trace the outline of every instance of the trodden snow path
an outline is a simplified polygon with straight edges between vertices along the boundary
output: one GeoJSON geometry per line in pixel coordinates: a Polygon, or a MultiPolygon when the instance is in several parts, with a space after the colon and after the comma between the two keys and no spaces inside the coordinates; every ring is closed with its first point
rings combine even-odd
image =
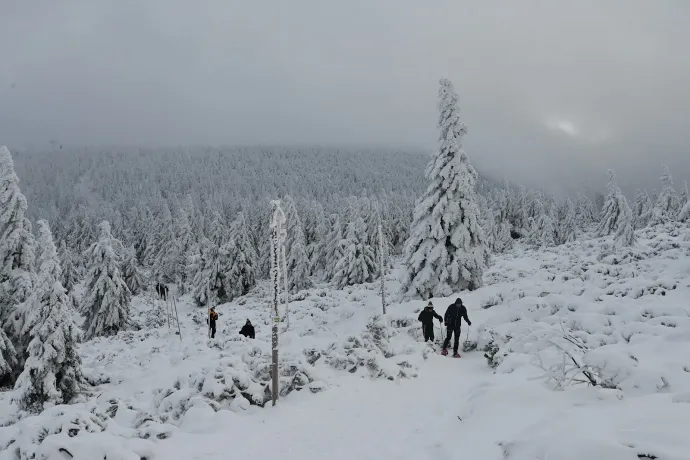
{"type": "Polygon", "coordinates": [[[172,439],[159,445],[159,459],[227,459],[230,454],[233,458],[328,459],[423,459],[444,460],[474,458],[488,460],[505,458],[499,441],[515,437],[528,426],[550,418],[572,406],[573,399],[559,398],[539,384],[493,374],[480,352],[469,352],[459,359],[432,354],[418,378],[393,382],[346,376],[328,391],[314,395],[304,392],[293,394],[275,407],[268,407],[250,414],[237,414],[227,411],[200,410],[197,416],[189,418],[172,439]],[[486,397],[493,399],[497,393],[503,395],[505,400],[487,404],[486,397]]]}
{"type": "Polygon", "coordinates": [[[486,383],[492,376],[481,353],[470,353],[459,359],[433,355],[418,378],[393,382],[344,377],[339,384],[328,391],[315,395],[304,393],[292,395],[275,406],[249,414],[240,415],[225,411],[214,413],[199,413],[199,434],[180,431],[168,442],[160,444],[159,457],[169,459],[227,459],[229,454],[234,458],[329,459],[451,459],[465,457],[470,447],[477,458],[501,458],[501,451],[490,433],[475,429],[468,431],[468,424],[458,418],[465,402],[473,389],[486,383]]]}

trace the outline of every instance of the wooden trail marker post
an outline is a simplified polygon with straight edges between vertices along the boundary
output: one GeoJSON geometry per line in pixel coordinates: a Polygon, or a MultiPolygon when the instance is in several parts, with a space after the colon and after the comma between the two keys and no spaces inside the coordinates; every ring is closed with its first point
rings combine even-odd
{"type": "Polygon", "coordinates": [[[273,300],[272,323],[272,364],[271,368],[272,382],[272,406],[276,405],[280,389],[279,386],[278,351],[278,323],[280,322],[279,307],[280,300],[279,296],[280,284],[280,255],[282,254],[281,247],[285,240],[286,235],[286,231],[283,226],[286,219],[278,200],[271,201],[272,215],[270,224],[271,230],[271,275],[273,283],[273,300]]]}

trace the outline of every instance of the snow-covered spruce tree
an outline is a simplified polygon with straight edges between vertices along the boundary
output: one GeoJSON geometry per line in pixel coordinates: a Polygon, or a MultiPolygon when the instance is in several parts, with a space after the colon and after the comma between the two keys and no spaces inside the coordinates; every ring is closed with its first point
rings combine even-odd
{"type": "Polygon", "coordinates": [[[353,221],[348,224],[344,240],[344,251],[343,255],[336,264],[333,280],[334,284],[340,289],[346,286],[365,283],[373,281],[378,270],[374,252],[367,242],[366,225],[362,217],[358,217],[353,221]]]}
{"type": "Polygon", "coordinates": [[[650,219],[650,224],[653,225],[665,223],[676,218],[678,211],[678,197],[673,187],[673,181],[668,166],[664,164],[662,167],[662,174],[661,179],[662,185],[662,189],[651,212],[650,219]]]}
{"type": "Polygon", "coordinates": [[[402,254],[405,242],[408,239],[411,222],[412,213],[411,211],[397,206],[393,213],[392,222],[390,226],[390,242],[395,254],[402,254]]]}
{"type": "Polygon", "coordinates": [[[13,383],[12,379],[17,376],[23,366],[23,359],[28,342],[21,334],[29,308],[25,302],[33,290],[36,280],[34,265],[35,251],[35,243],[30,222],[25,216],[27,209],[27,202],[19,187],[19,180],[15,173],[11,154],[5,146],[0,146],[0,330],[0,361],[4,362],[3,368],[9,365],[14,367],[10,376],[5,376],[3,383],[13,383]]]}
{"type": "Polygon", "coordinates": [[[482,213],[482,221],[481,225],[485,235],[485,243],[491,251],[496,252],[496,239],[497,231],[495,227],[496,218],[497,212],[492,208],[487,206],[482,213]]]}
{"type": "Polygon", "coordinates": [[[286,224],[287,228],[287,238],[285,244],[285,250],[287,261],[288,283],[288,288],[290,292],[296,292],[303,289],[307,289],[313,286],[309,276],[310,270],[310,262],[307,255],[305,239],[302,222],[298,213],[294,202],[288,194],[284,199],[286,224]]]}
{"type": "Polygon", "coordinates": [[[122,271],[125,282],[132,295],[138,295],[144,291],[146,287],[143,275],[139,267],[135,249],[132,245],[127,252],[122,271]]]}
{"type": "Polygon", "coordinates": [[[527,229],[527,235],[526,242],[531,245],[536,246],[540,245],[541,243],[539,238],[538,229],[537,230],[538,225],[534,218],[530,216],[528,219],[527,226],[526,231],[527,229]]]}
{"type": "Polygon", "coordinates": [[[625,197],[621,195],[619,203],[619,207],[620,211],[618,224],[614,240],[614,245],[617,247],[631,246],[636,242],[636,238],[634,226],[634,221],[631,209],[625,197]]]}
{"type": "Polygon", "coordinates": [[[689,182],[685,181],[684,186],[681,190],[679,196],[679,208],[682,209],[690,199],[690,190],[688,187],[688,183],[689,182]]]}
{"type": "Polygon", "coordinates": [[[481,227],[475,189],[477,174],[462,148],[461,139],[466,133],[466,127],[459,119],[458,97],[449,79],[441,79],[439,93],[439,109],[440,147],[427,167],[425,174],[430,183],[425,194],[417,201],[409,237],[405,245],[404,256],[405,273],[402,285],[403,297],[420,297],[425,300],[431,297],[444,297],[465,289],[473,290],[483,286],[482,275],[490,259],[481,227]]]}
{"type": "Polygon", "coordinates": [[[27,209],[27,203],[26,199],[19,189],[19,180],[14,171],[13,161],[9,150],[4,146],[0,146],[0,264],[0,320],[6,320],[13,312],[17,305],[25,301],[31,292],[35,281],[34,259],[35,255],[35,243],[31,230],[31,224],[25,217],[27,209]]]}
{"type": "Polygon", "coordinates": [[[551,247],[556,245],[554,223],[550,213],[544,212],[540,217],[534,229],[534,236],[532,239],[542,246],[551,247]]]}
{"type": "MultiPolygon", "coordinates": [[[[367,238],[367,243],[374,251],[375,260],[389,260],[389,255],[392,251],[393,248],[389,244],[390,239],[385,231],[380,202],[375,199],[370,199],[368,208],[364,217],[365,221],[367,238]],[[384,238],[383,254],[378,253],[381,249],[379,243],[378,230],[380,227],[384,238]]],[[[376,271],[375,278],[381,275],[376,271]]],[[[376,269],[380,271],[378,263],[376,269]]]]}
{"type": "Polygon", "coordinates": [[[271,260],[271,232],[270,223],[272,218],[270,206],[261,206],[260,215],[261,226],[257,235],[258,242],[257,246],[258,256],[258,267],[257,274],[260,279],[269,279],[271,276],[270,268],[271,260]]]}
{"type": "Polygon", "coordinates": [[[650,218],[649,197],[646,190],[637,189],[636,193],[634,209],[632,212],[633,214],[634,227],[638,229],[646,227],[650,218]]]}
{"type": "Polygon", "coordinates": [[[318,201],[311,201],[305,211],[305,218],[303,222],[303,226],[307,248],[311,246],[323,236],[325,231],[325,215],[323,211],[323,207],[318,201]]]}
{"type": "MultiPolygon", "coordinates": [[[[489,249],[496,253],[502,253],[513,247],[513,240],[511,234],[511,224],[508,219],[507,208],[500,210],[502,202],[500,198],[504,194],[500,192],[499,199],[495,205],[499,207],[498,211],[487,204],[482,204],[482,226],[485,237],[485,243],[489,249]]],[[[478,197],[480,202],[485,201],[483,197],[478,197]]]]}
{"type": "Polygon", "coordinates": [[[100,233],[98,240],[84,254],[89,268],[85,283],[85,290],[80,309],[85,318],[84,324],[86,341],[98,336],[107,336],[116,334],[130,325],[130,308],[131,294],[123,278],[120,270],[121,256],[114,248],[121,244],[111,234],[108,221],[103,221],[98,226],[100,233]]]}
{"type": "Polygon", "coordinates": [[[558,228],[559,226],[558,235],[558,244],[564,244],[570,242],[575,241],[576,237],[576,229],[577,225],[576,220],[575,207],[569,197],[567,197],[559,213],[558,228]]]}
{"type": "Polygon", "coordinates": [[[690,192],[688,189],[688,182],[685,180],[684,187],[681,191],[680,196],[680,202],[681,208],[678,214],[678,221],[684,222],[690,220],[690,192]]]}
{"type": "Polygon", "coordinates": [[[189,216],[185,209],[178,209],[177,215],[174,223],[175,239],[175,243],[178,257],[176,262],[175,273],[178,278],[178,285],[184,285],[187,276],[186,269],[188,255],[190,247],[194,240],[194,236],[192,232],[192,227],[189,221],[189,216]]]}
{"type": "Polygon", "coordinates": [[[301,233],[301,227],[295,227],[293,230],[293,241],[287,254],[288,288],[290,292],[296,292],[305,289],[311,288],[313,284],[310,278],[310,265],[304,244],[304,239],[301,233]]]}
{"type": "Polygon", "coordinates": [[[74,261],[74,256],[71,250],[67,248],[64,239],[60,245],[60,249],[58,253],[61,261],[62,272],[61,279],[60,279],[63,286],[68,293],[71,293],[75,285],[77,285],[79,281],[79,274],[74,261]]]}
{"type": "Polygon", "coordinates": [[[325,267],[324,280],[332,280],[335,274],[335,268],[338,262],[343,256],[344,251],[343,242],[342,226],[341,226],[339,214],[332,214],[329,216],[330,228],[326,240],[327,243],[324,254],[325,262],[325,267]]]}
{"type": "Polygon", "coordinates": [[[622,202],[625,198],[617,184],[615,172],[609,168],[609,181],[607,186],[608,192],[601,214],[602,216],[596,232],[599,237],[612,234],[619,228],[621,220],[621,210],[622,202]]]}
{"type": "Polygon", "coordinates": [[[655,188],[654,187],[649,195],[648,209],[650,210],[650,219],[651,217],[651,212],[655,206],[658,201],[659,197],[659,194],[655,188]]]}
{"type": "Polygon", "coordinates": [[[38,222],[38,245],[40,249],[38,281],[36,287],[29,300],[32,305],[32,320],[26,324],[31,327],[26,331],[30,339],[28,347],[28,356],[24,368],[15,385],[15,398],[22,410],[37,413],[43,410],[46,405],[65,404],[70,402],[78,393],[85,382],[81,369],[81,360],[77,352],[78,330],[72,319],[70,302],[65,290],[60,281],[61,267],[49,227],[46,221],[42,220],[38,222]]]}
{"type": "Polygon", "coordinates": [[[587,228],[596,222],[596,215],[594,205],[588,197],[583,194],[578,194],[576,209],[576,219],[578,228],[582,230],[587,228]]]}
{"type": "MultiPolygon", "coordinates": [[[[503,253],[512,248],[514,243],[511,233],[511,226],[510,222],[506,220],[499,223],[495,226],[496,231],[495,242],[495,246],[494,250],[498,253],[503,253]]],[[[525,231],[522,227],[520,231],[525,231]]]]}
{"type": "Polygon", "coordinates": [[[678,221],[683,222],[690,221],[690,200],[688,200],[685,204],[683,208],[681,210],[678,216],[678,221]]]}
{"type": "Polygon", "coordinates": [[[225,250],[229,256],[229,266],[223,281],[228,299],[233,299],[247,294],[256,285],[256,267],[258,259],[249,231],[248,226],[243,213],[241,211],[232,223],[230,230],[230,239],[225,250]]]}
{"type": "Polygon", "coordinates": [[[13,345],[8,337],[2,328],[0,328],[0,387],[5,386],[11,382],[12,371],[17,367],[17,356],[13,345]]]}
{"type": "Polygon", "coordinates": [[[158,272],[162,277],[163,280],[175,283],[179,291],[184,292],[187,275],[187,269],[190,245],[192,240],[191,233],[191,228],[186,214],[184,210],[178,208],[173,224],[173,228],[170,242],[159,252],[158,272]]]}
{"type": "Polygon", "coordinates": [[[192,284],[192,295],[198,305],[202,306],[207,304],[209,300],[208,296],[211,295],[213,300],[221,302],[225,302],[228,298],[225,290],[224,279],[230,268],[230,255],[226,252],[227,246],[225,245],[221,248],[217,247],[214,243],[204,237],[200,243],[200,252],[196,261],[196,269],[192,284]]]}
{"type": "MultiPolygon", "coordinates": [[[[505,217],[516,234],[523,235],[527,222],[525,207],[526,201],[526,190],[524,186],[520,186],[518,190],[511,190],[508,184],[506,184],[508,189],[500,191],[506,196],[505,207],[506,216],[505,217]]],[[[502,223],[498,227],[503,227],[502,223]]]]}
{"type": "Polygon", "coordinates": [[[325,252],[327,243],[326,237],[328,232],[328,223],[324,214],[323,206],[315,201],[312,205],[312,211],[313,215],[311,221],[309,233],[311,234],[311,242],[307,247],[307,253],[310,263],[310,274],[320,279],[324,276],[326,268],[325,252]]]}
{"type": "Polygon", "coordinates": [[[555,245],[555,237],[554,224],[550,214],[544,208],[544,201],[547,198],[541,193],[533,193],[531,203],[531,213],[534,217],[530,216],[528,220],[529,232],[528,242],[533,245],[550,247],[555,245]]]}

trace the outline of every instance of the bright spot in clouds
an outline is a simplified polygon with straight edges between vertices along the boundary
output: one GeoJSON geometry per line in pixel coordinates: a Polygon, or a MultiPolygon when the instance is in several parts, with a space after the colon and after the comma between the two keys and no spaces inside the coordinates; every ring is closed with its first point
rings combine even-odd
{"type": "Polygon", "coordinates": [[[562,132],[572,137],[578,136],[579,132],[578,128],[576,127],[574,123],[568,120],[560,119],[552,119],[547,122],[547,127],[553,130],[562,132]]]}

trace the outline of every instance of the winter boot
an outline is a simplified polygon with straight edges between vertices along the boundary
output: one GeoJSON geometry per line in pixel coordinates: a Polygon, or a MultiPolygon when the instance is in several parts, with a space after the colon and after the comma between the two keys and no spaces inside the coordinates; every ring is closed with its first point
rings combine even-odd
{"type": "Polygon", "coordinates": [[[456,353],[453,354],[453,358],[459,358],[462,356],[456,352],[456,353]]]}
{"type": "Polygon", "coordinates": [[[448,355],[448,350],[445,348],[444,348],[441,353],[444,356],[448,355]]]}

